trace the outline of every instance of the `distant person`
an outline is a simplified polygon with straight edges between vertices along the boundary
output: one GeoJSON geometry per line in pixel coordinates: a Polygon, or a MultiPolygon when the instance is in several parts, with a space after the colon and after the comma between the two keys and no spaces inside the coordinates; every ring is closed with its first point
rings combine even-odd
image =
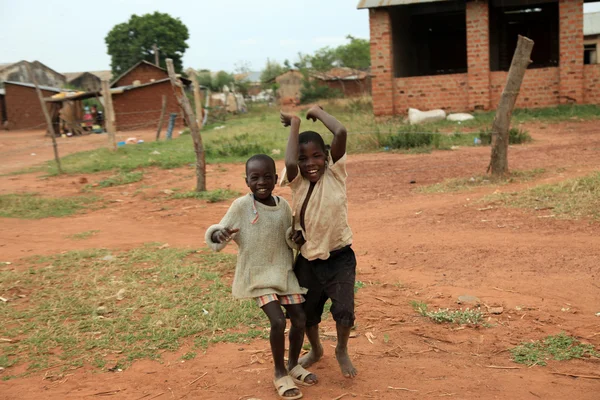
{"type": "Polygon", "coordinates": [[[356,257],[351,247],[353,235],[347,219],[346,168],[346,149],[347,131],[341,123],[318,106],[314,106],[308,111],[306,119],[321,121],[333,135],[330,151],[325,144],[321,135],[313,131],[300,132],[300,118],[294,115],[281,112],[281,121],[284,126],[291,126],[285,157],[286,170],[283,175],[282,186],[289,185],[294,199],[293,208],[294,222],[292,240],[301,247],[294,269],[300,285],[308,289],[305,298],[304,308],[306,315],[306,334],[311,345],[311,351],[298,361],[303,367],[308,368],[323,356],[323,347],[320,341],[319,326],[327,298],[332,300],[331,313],[336,323],[337,339],[335,354],[343,375],[351,379],[358,374],[348,355],[348,340],[355,320],[354,303],[354,289],[356,269],[356,257]]]}
{"type": "Polygon", "coordinates": [[[317,377],[297,363],[303,342],[306,318],[302,306],[306,290],[301,288],[293,271],[293,243],[289,240],[292,230],[291,224],[292,216],[290,207],[285,199],[271,194],[278,179],[275,164],[271,157],[261,154],[251,157],[246,163],[246,183],[252,192],[234,201],[220,223],[209,227],[205,235],[205,241],[213,251],[220,251],[232,240],[237,243],[239,249],[232,290],[233,296],[237,298],[254,298],[269,319],[271,327],[270,342],[274,365],[274,384],[279,396],[283,399],[298,399],[303,397],[296,384],[310,386],[317,383],[317,377]],[[282,310],[282,305],[291,319],[291,327],[289,333],[289,351],[287,369],[284,360],[286,319],[282,310]]]}

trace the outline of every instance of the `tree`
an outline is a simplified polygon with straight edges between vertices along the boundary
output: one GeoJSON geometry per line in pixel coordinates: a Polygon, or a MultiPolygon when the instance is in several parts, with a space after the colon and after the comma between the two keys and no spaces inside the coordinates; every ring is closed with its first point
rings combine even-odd
{"type": "Polygon", "coordinates": [[[333,67],[337,60],[337,50],[329,47],[325,47],[316,51],[314,55],[310,57],[310,64],[312,69],[323,72],[330,70],[333,67]]]}
{"type": "Polygon", "coordinates": [[[276,61],[272,61],[268,59],[265,67],[261,73],[260,79],[262,83],[264,88],[271,88],[272,86],[270,82],[278,76],[282,74],[286,70],[276,61]]]}
{"type": "Polygon", "coordinates": [[[173,59],[175,69],[179,74],[182,70],[182,58],[185,51],[188,47],[186,41],[189,37],[188,29],[179,18],[174,18],[165,13],[154,12],[153,14],[147,14],[140,16],[134,14],[127,22],[116,25],[106,36],[107,52],[111,57],[111,68],[114,76],[118,76],[140,61],[144,60],[155,63],[154,44],[158,46],[160,65],[162,69],[166,67],[165,59],[169,58],[173,59]]]}
{"type": "Polygon", "coordinates": [[[370,67],[370,44],[368,40],[356,38],[350,35],[346,36],[351,42],[347,44],[338,46],[335,50],[335,59],[339,66],[347,67],[357,69],[366,69],[370,67]]]}
{"type": "Polygon", "coordinates": [[[224,71],[220,71],[212,78],[212,91],[222,91],[224,86],[227,85],[232,89],[231,85],[235,80],[233,74],[228,73],[224,71]]]}

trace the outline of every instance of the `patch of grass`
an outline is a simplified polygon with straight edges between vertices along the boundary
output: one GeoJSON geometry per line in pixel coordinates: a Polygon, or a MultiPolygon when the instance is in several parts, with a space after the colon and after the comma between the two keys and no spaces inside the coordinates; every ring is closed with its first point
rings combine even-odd
{"type": "MultiPolygon", "coordinates": [[[[511,128],[509,131],[509,144],[520,144],[529,143],[533,140],[530,135],[527,131],[517,128],[511,128]]],[[[480,132],[479,137],[482,144],[486,145],[490,145],[492,140],[492,133],[490,129],[480,132]]]]}
{"type": "MultiPolygon", "coordinates": [[[[372,102],[369,97],[357,99],[335,99],[322,102],[323,107],[345,125],[349,133],[347,145],[349,153],[380,151],[384,147],[404,149],[415,149],[415,145],[425,141],[429,149],[448,149],[452,146],[464,146],[473,145],[473,140],[479,134],[465,133],[458,135],[449,134],[455,131],[483,130],[492,124],[495,112],[475,112],[475,119],[458,124],[447,120],[411,127],[403,123],[403,115],[385,119],[375,118],[372,112],[372,102]],[[434,135],[427,139],[415,137],[414,132],[423,132],[434,135]],[[389,135],[399,137],[385,138],[389,135]]],[[[283,158],[289,129],[282,127],[279,120],[279,108],[254,104],[246,114],[228,117],[226,121],[218,121],[205,127],[201,132],[206,156],[206,162],[212,164],[227,162],[243,162],[251,155],[257,153],[272,154],[274,158],[283,158]],[[224,125],[223,129],[213,129],[224,125]]],[[[168,141],[148,142],[141,145],[129,145],[121,147],[115,152],[107,149],[100,149],[68,155],[62,158],[63,169],[68,173],[91,173],[109,170],[120,170],[126,172],[150,166],[168,169],[189,165],[196,162],[191,135],[184,135],[168,141]]],[[[514,110],[513,124],[532,121],[555,122],[575,119],[597,119],[600,115],[600,105],[575,105],[544,109],[514,110]]],[[[303,117],[301,130],[315,130],[321,133],[328,144],[331,140],[331,134],[319,123],[314,123],[304,120],[307,108],[298,113],[303,117]]],[[[34,169],[44,171],[51,175],[57,175],[55,162],[48,162],[43,167],[34,169]]]]}
{"type": "Polygon", "coordinates": [[[227,200],[231,198],[237,197],[241,194],[239,192],[228,189],[217,189],[213,190],[200,192],[191,191],[187,192],[176,193],[171,196],[171,198],[176,199],[187,199],[191,198],[205,200],[209,202],[209,203],[213,203],[227,200]]]}
{"type": "Polygon", "coordinates": [[[357,293],[359,289],[360,289],[366,286],[366,284],[364,282],[360,281],[355,281],[354,288],[354,293],[357,293]]]}
{"type": "Polygon", "coordinates": [[[196,352],[187,352],[180,358],[183,360],[191,360],[195,358],[197,354],[196,352]]]}
{"type": "Polygon", "coordinates": [[[52,217],[62,217],[69,216],[82,211],[90,207],[100,199],[94,196],[58,198],[54,198],[42,197],[35,193],[25,193],[23,194],[10,194],[0,195],[0,217],[27,219],[38,219],[52,217]]]}
{"type": "Polygon", "coordinates": [[[105,188],[106,187],[110,187],[124,185],[140,181],[143,179],[143,172],[139,171],[135,172],[122,172],[118,174],[114,175],[99,182],[98,183],[99,187],[105,188]]]}
{"type": "Polygon", "coordinates": [[[498,202],[513,207],[536,209],[550,209],[554,216],[566,218],[576,218],[587,217],[596,219],[600,218],[600,172],[596,172],[592,174],[584,177],[566,180],[560,183],[540,185],[521,192],[499,194],[488,196],[483,201],[492,202],[498,202]]]}
{"type": "Polygon", "coordinates": [[[86,231],[79,233],[71,235],[68,235],[67,238],[75,240],[83,240],[88,238],[100,232],[99,230],[89,230],[91,231],[86,231]]]}
{"type": "Polygon", "coordinates": [[[514,362],[531,366],[536,365],[547,366],[547,360],[553,359],[559,361],[568,360],[576,358],[591,357],[600,357],[600,353],[590,344],[584,344],[563,332],[557,335],[547,337],[541,341],[534,341],[522,343],[511,350],[512,357],[514,362]]]}
{"type": "Polygon", "coordinates": [[[515,182],[527,182],[546,172],[546,170],[542,168],[523,171],[513,171],[508,179],[499,179],[486,175],[480,176],[476,176],[469,178],[455,178],[444,180],[443,182],[431,185],[419,187],[416,191],[423,193],[441,193],[456,192],[470,190],[476,187],[480,187],[492,185],[502,185],[515,182]]]}
{"type": "MultiPolygon", "coordinates": [[[[15,286],[27,295],[26,299],[12,298],[0,308],[1,337],[20,339],[10,346],[0,346],[0,363],[8,366],[25,363],[31,372],[61,363],[66,367],[83,363],[99,367],[119,365],[125,367],[134,359],[159,359],[163,350],[176,351],[185,338],[196,337],[206,345],[220,341],[236,341],[261,336],[268,323],[253,300],[241,301],[234,299],[220,272],[211,270],[216,259],[209,256],[209,252],[197,253],[193,250],[169,248],[159,249],[159,244],[149,244],[143,247],[124,252],[112,252],[112,258],[102,260],[110,253],[106,248],[73,252],[52,256],[30,258],[31,268],[24,271],[0,270],[0,294],[15,286]]],[[[218,260],[231,269],[235,261],[235,255],[218,260]]]]}
{"type": "Polygon", "coordinates": [[[427,317],[437,323],[449,323],[478,325],[483,323],[483,315],[480,310],[476,309],[455,310],[445,309],[439,309],[436,311],[429,311],[427,303],[422,302],[412,301],[411,304],[414,310],[423,316],[427,317]]]}

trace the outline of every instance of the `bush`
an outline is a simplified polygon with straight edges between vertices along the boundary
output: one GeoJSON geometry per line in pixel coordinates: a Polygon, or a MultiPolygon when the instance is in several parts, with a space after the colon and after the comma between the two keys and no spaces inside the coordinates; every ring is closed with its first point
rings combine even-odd
{"type": "Polygon", "coordinates": [[[440,139],[440,134],[436,132],[420,132],[418,126],[407,126],[396,133],[380,137],[380,146],[387,147],[390,149],[410,149],[422,147],[439,147],[440,139]]]}
{"type": "Polygon", "coordinates": [[[305,80],[303,81],[303,85],[301,89],[301,103],[308,103],[316,101],[321,99],[325,99],[343,97],[342,92],[337,89],[333,89],[325,85],[320,85],[315,81],[305,80]]]}
{"type": "Polygon", "coordinates": [[[232,138],[224,138],[216,140],[212,143],[207,143],[205,146],[205,152],[207,156],[214,157],[229,157],[234,156],[245,157],[260,153],[269,154],[271,149],[253,141],[248,133],[240,135],[237,135],[232,138]]]}
{"type": "MultiPolygon", "coordinates": [[[[521,129],[515,128],[511,128],[509,131],[509,144],[519,144],[528,143],[532,141],[530,134],[526,131],[521,129]]],[[[487,129],[481,132],[480,135],[481,143],[487,145],[491,145],[491,137],[492,133],[491,129],[487,129]]]]}

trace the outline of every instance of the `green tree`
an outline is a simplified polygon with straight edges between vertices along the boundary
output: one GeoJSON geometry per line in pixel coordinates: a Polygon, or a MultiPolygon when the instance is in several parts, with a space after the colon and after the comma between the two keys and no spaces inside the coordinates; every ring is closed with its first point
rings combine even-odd
{"type": "Polygon", "coordinates": [[[231,89],[231,85],[235,80],[233,74],[228,73],[224,71],[220,71],[212,78],[212,90],[215,91],[219,91],[219,92],[223,90],[223,86],[227,85],[231,89]]]}
{"type": "Polygon", "coordinates": [[[335,50],[335,58],[338,65],[340,66],[358,69],[366,69],[370,67],[370,44],[368,40],[358,38],[348,35],[347,38],[351,42],[347,44],[338,46],[335,50]]]}
{"type": "Polygon", "coordinates": [[[328,47],[324,47],[316,51],[314,55],[310,57],[309,61],[312,69],[318,71],[324,72],[329,70],[333,67],[337,60],[337,49],[332,49],[328,47]]]}
{"type": "Polygon", "coordinates": [[[155,58],[153,46],[157,45],[159,52],[159,63],[161,67],[166,68],[166,58],[172,58],[177,72],[182,72],[182,58],[185,51],[188,47],[186,41],[189,37],[188,29],[178,18],[174,18],[165,13],[154,12],[153,14],[147,14],[140,16],[134,14],[127,22],[116,25],[108,34],[105,39],[107,46],[107,52],[111,57],[111,68],[114,76],[118,76],[143,59],[154,64],[155,58]]]}
{"type": "Polygon", "coordinates": [[[269,82],[278,76],[282,74],[285,70],[278,62],[268,59],[265,67],[261,73],[260,79],[262,83],[264,88],[271,88],[272,84],[269,82]]]}

